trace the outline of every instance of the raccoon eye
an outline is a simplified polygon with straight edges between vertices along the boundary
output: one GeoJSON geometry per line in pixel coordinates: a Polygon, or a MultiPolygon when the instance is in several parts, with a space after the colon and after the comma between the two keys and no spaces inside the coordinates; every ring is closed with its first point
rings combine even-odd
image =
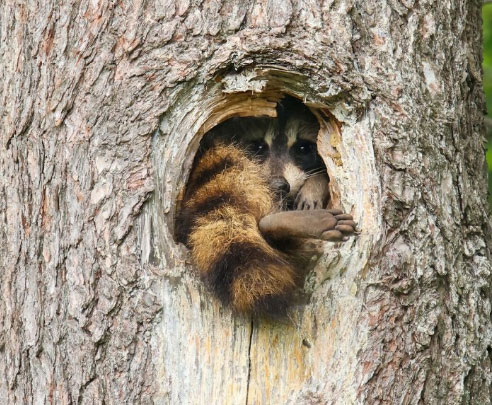
{"type": "Polygon", "coordinates": [[[294,149],[297,154],[302,155],[307,155],[312,153],[316,150],[316,146],[314,143],[307,141],[299,141],[294,145],[294,149]]]}
{"type": "Polygon", "coordinates": [[[260,156],[261,157],[265,155],[268,151],[268,145],[263,141],[254,141],[249,144],[247,148],[250,153],[256,156],[260,156]]]}

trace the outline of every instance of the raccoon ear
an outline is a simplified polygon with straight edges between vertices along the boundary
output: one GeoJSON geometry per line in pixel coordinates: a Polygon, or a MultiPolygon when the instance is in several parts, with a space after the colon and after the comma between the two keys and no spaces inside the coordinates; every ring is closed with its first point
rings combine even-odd
{"type": "Polygon", "coordinates": [[[308,107],[300,100],[294,97],[286,95],[277,105],[277,113],[281,121],[283,121],[293,114],[305,115],[308,116],[312,114],[308,107]]]}

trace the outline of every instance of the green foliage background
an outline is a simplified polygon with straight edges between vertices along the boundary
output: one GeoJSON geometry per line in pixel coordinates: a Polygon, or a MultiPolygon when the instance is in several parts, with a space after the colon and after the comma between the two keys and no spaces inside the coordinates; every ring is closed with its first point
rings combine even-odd
{"type": "Polygon", "coordinates": [[[487,152],[487,159],[489,174],[489,204],[492,209],[492,128],[489,126],[492,125],[492,4],[488,4],[482,8],[483,28],[483,67],[484,75],[483,82],[487,103],[488,115],[486,119],[488,123],[487,128],[488,145],[487,152]]]}
{"type": "Polygon", "coordinates": [[[492,4],[489,4],[485,6],[484,5],[482,14],[483,18],[483,44],[484,48],[483,57],[484,79],[484,87],[487,98],[487,105],[490,118],[492,115],[492,4]]]}

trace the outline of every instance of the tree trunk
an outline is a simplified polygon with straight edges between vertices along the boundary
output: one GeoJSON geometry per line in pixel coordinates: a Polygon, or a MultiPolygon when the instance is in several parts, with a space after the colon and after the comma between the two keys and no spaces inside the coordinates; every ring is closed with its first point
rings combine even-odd
{"type": "Polygon", "coordinates": [[[5,1],[0,6],[1,131],[0,193],[0,397],[9,404],[51,403],[268,404],[393,403],[490,404],[492,392],[490,233],[484,151],[480,19],[481,1],[311,0],[81,1],[5,1]],[[274,104],[285,92],[303,99],[322,122],[318,146],[329,170],[333,201],[354,215],[362,233],[344,244],[329,244],[305,282],[306,303],[294,307],[288,322],[273,322],[237,316],[219,304],[196,280],[185,248],[173,240],[174,203],[184,185],[201,135],[220,121],[234,115],[275,114],[274,104]]]}

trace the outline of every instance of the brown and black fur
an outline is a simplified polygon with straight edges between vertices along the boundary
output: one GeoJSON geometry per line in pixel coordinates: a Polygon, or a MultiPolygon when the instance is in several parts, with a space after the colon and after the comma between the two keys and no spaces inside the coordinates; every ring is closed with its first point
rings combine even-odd
{"type": "Polygon", "coordinates": [[[279,118],[252,118],[234,119],[220,125],[205,136],[193,167],[180,207],[177,220],[177,238],[190,248],[193,260],[200,276],[219,298],[239,312],[278,315],[284,314],[302,278],[292,259],[292,254],[298,244],[293,238],[262,234],[258,225],[261,219],[269,214],[287,209],[304,210],[324,208],[328,197],[328,179],[323,162],[315,150],[316,159],[309,159],[310,170],[296,168],[295,154],[285,149],[289,140],[291,148],[294,141],[288,135],[296,131],[310,138],[310,142],[315,142],[319,127],[314,117],[307,116],[304,110],[295,110],[287,103],[279,107],[279,118]],[[267,140],[269,150],[268,157],[258,143],[269,130],[272,134],[267,140]],[[289,119],[297,114],[302,114],[297,120],[289,119]],[[283,184],[293,172],[292,179],[283,184]],[[285,172],[285,167],[290,168],[291,173],[285,172]]]}
{"type": "Polygon", "coordinates": [[[275,206],[273,197],[266,178],[262,175],[260,167],[246,155],[242,149],[234,145],[220,145],[205,152],[191,174],[182,204],[178,231],[183,242],[191,249],[192,257],[201,277],[223,302],[230,303],[234,309],[240,312],[259,312],[278,313],[283,311],[297,285],[296,273],[284,254],[270,246],[260,232],[258,226],[259,220],[273,210],[275,206]]]}

